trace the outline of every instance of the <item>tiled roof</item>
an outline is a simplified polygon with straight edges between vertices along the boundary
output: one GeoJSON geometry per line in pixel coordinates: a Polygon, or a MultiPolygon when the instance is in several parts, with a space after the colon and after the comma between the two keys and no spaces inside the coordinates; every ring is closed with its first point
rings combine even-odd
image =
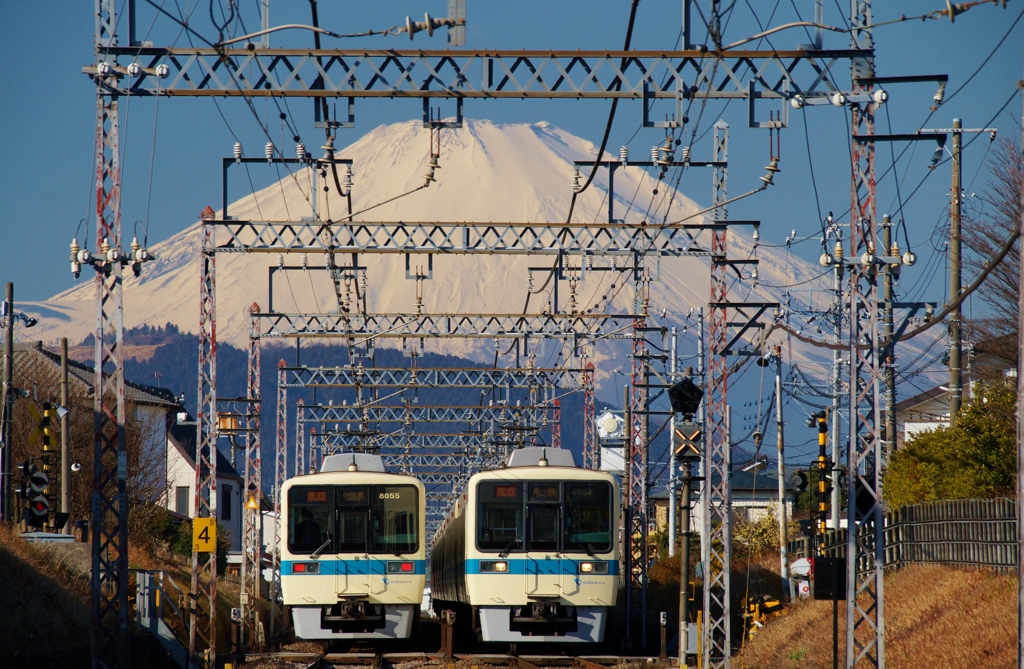
{"type": "MultiPolygon", "coordinates": [[[[59,374],[61,362],[59,354],[42,347],[38,344],[16,344],[14,351],[15,373],[37,378],[42,374],[59,374]]],[[[173,393],[168,389],[136,383],[125,379],[125,400],[137,404],[175,409],[179,404],[173,393]]],[[[68,359],[69,384],[79,386],[81,392],[87,394],[91,391],[94,381],[94,368],[77,361],[68,359]]]]}

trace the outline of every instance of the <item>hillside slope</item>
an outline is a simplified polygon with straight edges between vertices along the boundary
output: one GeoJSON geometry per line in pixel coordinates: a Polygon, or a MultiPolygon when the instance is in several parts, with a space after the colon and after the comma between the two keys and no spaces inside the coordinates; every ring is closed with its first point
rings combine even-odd
{"type": "MultiPolygon", "coordinates": [[[[961,669],[965,667],[998,669],[1016,667],[1017,611],[1017,581],[1015,577],[984,570],[957,569],[935,565],[920,565],[902,569],[887,576],[885,583],[885,613],[886,665],[891,669],[961,669]]],[[[733,665],[749,669],[800,669],[832,667],[831,602],[803,600],[794,604],[787,616],[770,621],[741,652],[733,665]]],[[[840,665],[845,667],[845,604],[839,603],[840,638],[840,665]]]]}

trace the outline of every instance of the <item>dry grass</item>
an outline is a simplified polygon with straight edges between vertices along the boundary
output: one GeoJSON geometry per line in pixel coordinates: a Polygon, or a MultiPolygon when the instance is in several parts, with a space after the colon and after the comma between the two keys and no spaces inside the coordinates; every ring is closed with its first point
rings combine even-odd
{"type": "MultiPolygon", "coordinates": [[[[1017,612],[1017,582],[1015,577],[982,570],[957,569],[933,565],[911,566],[887,576],[885,585],[886,663],[891,669],[944,669],[1016,667],[1017,612]]],[[[736,660],[736,666],[752,669],[800,669],[832,666],[831,602],[803,600],[794,604],[786,617],[773,620],[747,645],[736,660]]],[[[839,649],[841,666],[845,663],[845,604],[839,603],[840,640],[839,649]]]]}

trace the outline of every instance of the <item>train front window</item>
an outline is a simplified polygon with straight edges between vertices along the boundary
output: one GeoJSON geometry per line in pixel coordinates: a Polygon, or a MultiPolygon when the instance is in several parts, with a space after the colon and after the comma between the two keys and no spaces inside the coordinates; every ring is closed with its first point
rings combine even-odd
{"type": "Polygon", "coordinates": [[[566,511],[564,529],[564,551],[605,552],[611,550],[611,486],[606,482],[565,483],[566,511]]]}
{"type": "Polygon", "coordinates": [[[310,554],[322,548],[321,552],[333,553],[334,526],[334,489],[329,486],[294,486],[289,490],[288,501],[289,506],[287,543],[289,552],[297,554],[310,554]]]}
{"type": "Polygon", "coordinates": [[[370,552],[399,554],[416,552],[418,546],[417,525],[418,512],[417,503],[418,496],[416,487],[411,485],[373,485],[372,502],[372,518],[371,547],[370,552]]]}
{"type": "Polygon", "coordinates": [[[524,545],[524,500],[522,484],[518,483],[495,481],[481,481],[477,487],[478,508],[477,519],[477,545],[480,550],[499,551],[508,551],[521,550],[524,545]]]}
{"type": "Polygon", "coordinates": [[[338,526],[337,553],[367,553],[367,523],[369,514],[370,498],[370,486],[362,485],[360,486],[337,486],[336,494],[337,506],[338,526]]]}

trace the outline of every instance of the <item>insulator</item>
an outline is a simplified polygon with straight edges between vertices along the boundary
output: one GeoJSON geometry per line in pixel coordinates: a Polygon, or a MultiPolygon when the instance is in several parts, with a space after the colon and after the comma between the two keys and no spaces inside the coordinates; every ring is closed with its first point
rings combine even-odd
{"type": "Polygon", "coordinates": [[[659,147],[654,145],[651,149],[651,162],[657,162],[659,157],[659,147]]]}
{"type": "Polygon", "coordinates": [[[133,237],[131,244],[132,256],[133,259],[137,258],[138,255],[141,248],[141,246],[138,241],[137,237],[133,237]]]}
{"type": "Polygon", "coordinates": [[[610,255],[610,268],[614,271],[617,267],[617,261],[616,256],[612,255],[611,257],[610,255]]]}
{"type": "Polygon", "coordinates": [[[629,156],[629,150],[628,146],[624,145],[620,147],[619,154],[619,158],[622,163],[627,163],[629,156]]]}
{"type": "Polygon", "coordinates": [[[757,282],[759,277],[758,274],[758,270],[756,266],[754,266],[752,270],[751,277],[751,279],[755,282],[757,282]]]}
{"type": "Polygon", "coordinates": [[[347,165],[345,173],[342,182],[342,195],[345,196],[349,195],[352,189],[353,183],[353,173],[350,165],[347,165]]]}
{"type": "Polygon", "coordinates": [[[72,262],[75,262],[78,256],[80,249],[78,244],[77,239],[73,239],[70,245],[70,251],[72,262]]]}
{"type": "Polygon", "coordinates": [[[233,148],[233,156],[236,161],[240,161],[242,157],[242,146],[241,142],[235,141],[233,148]]]}
{"type": "Polygon", "coordinates": [[[157,76],[162,79],[168,77],[170,73],[169,66],[165,64],[159,64],[155,69],[157,76]]]}
{"type": "Polygon", "coordinates": [[[278,255],[277,253],[277,267],[279,270],[284,268],[284,258],[283,254],[279,253],[278,255]]]}
{"type": "Polygon", "coordinates": [[[842,262],[844,256],[843,251],[843,247],[841,241],[837,241],[834,248],[834,254],[833,254],[835,258],[838,262],[842,262]]]}
{"type": "Polygon", "coordinates": [[[129,64],[127,68],[127,72],[129,76],[136,77],[140,76],[142,73],[142,67],[138,62],[134,62],[129,64]]]}
{"type": "Polygon", "coordinates": [[[268,161],[270,161],[273,159],[274,151],[274,144],[271,142],[267,142],[265,146],[265,156],[268,161]]]}
{"type": "Polygon", "coordinates": [[[682,152],[682,161],[685,163],[689,163],[691,158],[691,148],[689,145],[683,147],[682,152]]]}
{"type": "Polygon", "coordinates": [[[298,142],[296,145],[296,155],[299,160],[304,160],[306,156],[306,150],[303,142],[298,142]]]}
{"type": "Polygon", "coordinates": [[[754,227],[752,234],[752,237],[755,242],[759,241],[760,237],[759,231],[759,227],[754,227]]]}
{"type": "Polygon", "coordinates": [[[574,193],[581,190],[580,178],[581,178],[580,172],[578,167],[574,167],[574,173],[572,179],[572,189],[574,193]]]}
{"type": "Polygon", "coordinates": [[[101,244],[101,253],[105,256],[110,252],[111,246],[109,242],[109,238],[104,238],[101,244]]]}
{"type": "Polygon", "coordinates": [[[306,253],[302,253],[304,254],[301,254],[300,263],[303,270],[306,270],[308,267],[308,256],[306,253]]]}
{"type": "Polygon", "coordinates": [[[587,270],[593,270],[593,255],[584,255],[584,265],[587,270]]]}
{"type": "Polygon", "coordinates": [[[527,287],[528,291],[533,292],[534,287],[533,276],[532,271],[529,271],[527,279],[527,287]]]}

